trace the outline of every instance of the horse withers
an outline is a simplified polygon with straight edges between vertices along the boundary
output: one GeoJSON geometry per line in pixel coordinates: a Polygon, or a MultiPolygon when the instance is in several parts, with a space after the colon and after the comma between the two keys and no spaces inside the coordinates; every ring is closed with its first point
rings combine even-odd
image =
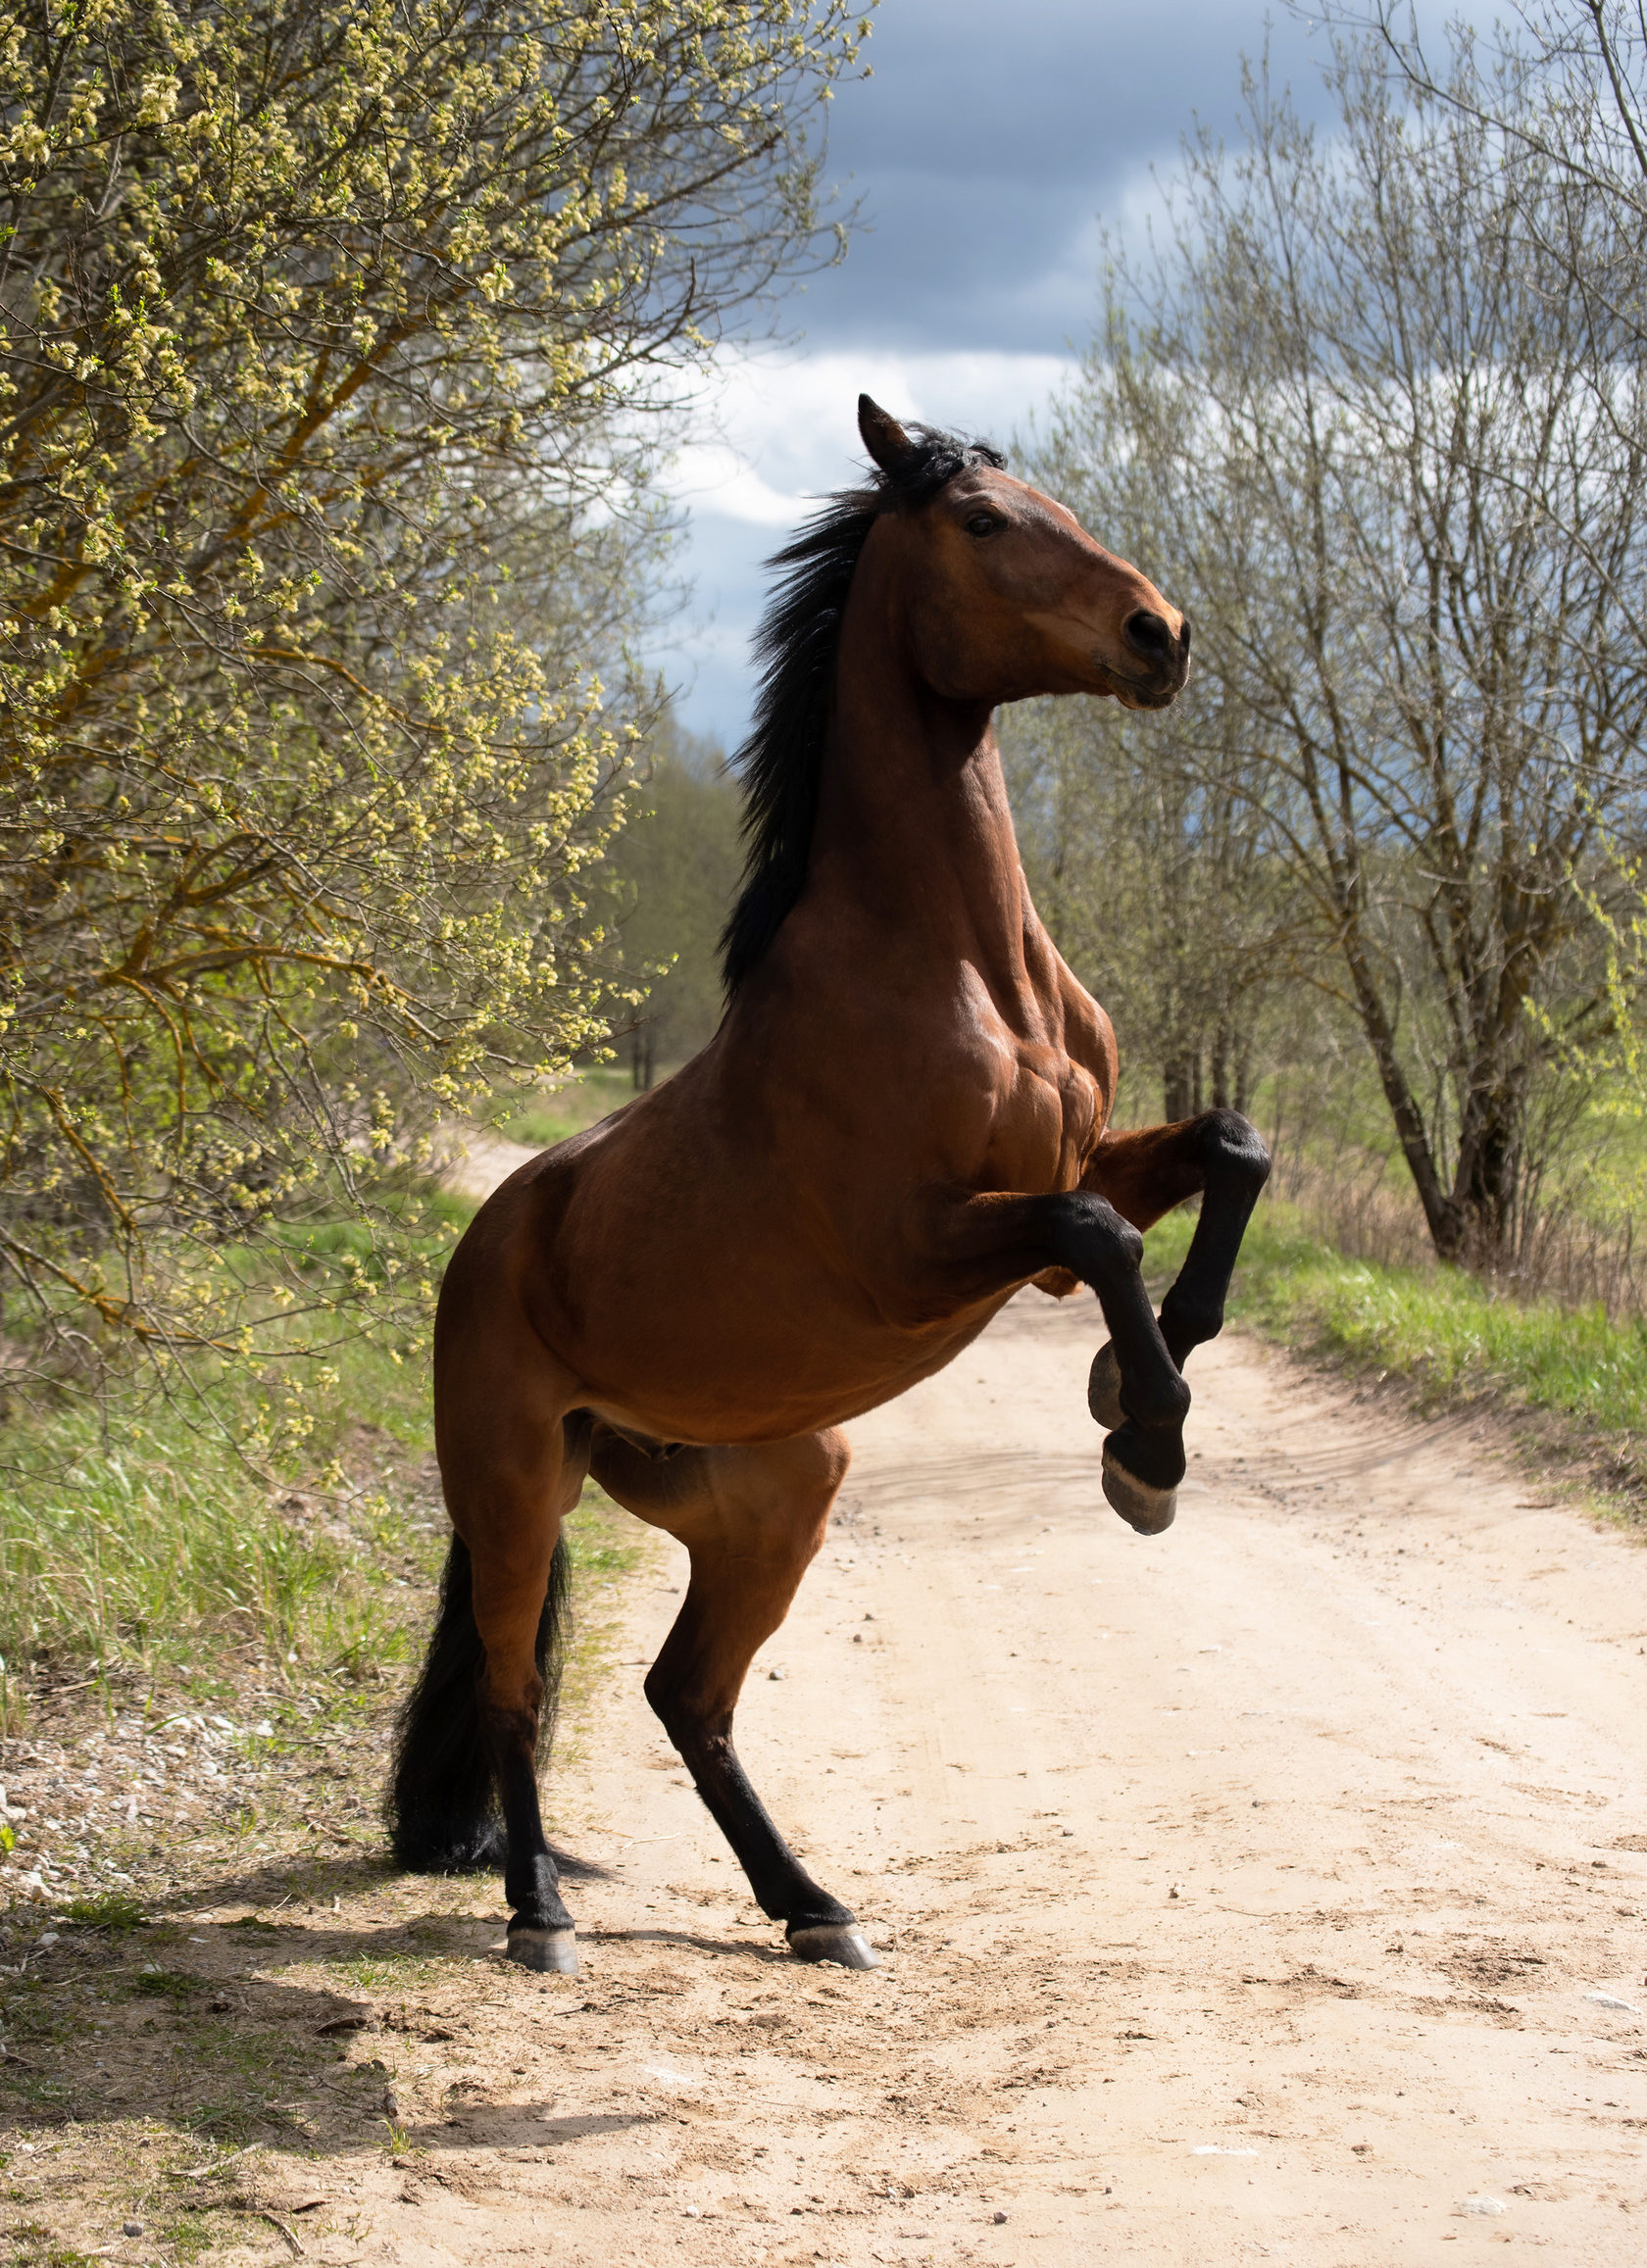
{"type": "Polygon", "coordinates": [[[1220,1330],[1232,1264],[1270,1160],[1250,1124],[1227,1109],[1142,1131],[1109,1132],[1118,1060],[1110,1021],[1064,963],[1033,910],[1022,870],[991,718],[997,703],[1044,694],[1108,696],[1136,711],[1164,710],[1185,683],[1190,625],[1140,571],[1105,551],[1061,505],[1008,474],[994,450],[898,422],[864,396],[858,423],[874,469],[866,486],[834,497],[773,563],[781,574],[757,642],[764,672],[755,728],[741,755],[748,869],[723,941],[727,1010],[712,1043],[666,1084],[518,1170],[481,1207],[452,1258],[440,1295],[433,1356],[437,1451],[454,1534],[427,1661],[403,1713],[388,1809],[396,1854],[413,1869],[504,1866],[511,1956],[532,1968],[575,1971],[575,1936],[539,1816],[538,1747],[553,1690],[566,1569],[560,1525],[590,1472],[614,1500],[687,1547],[690,1585],[644,1689],[763,1905],[803,1958],[874,1965],[854,1914],[801,1867],[745,1776],[732,1745],[733,1710],[754,1652],[780,1625],[820,1542],[850,1457],[842,1425],[949,1363],[1022,1286],[1095,1291],[1110,1336],[1094,1360],[1089,1404],[1104,1428],[1103,1493],[1137,1530],[1164,1530],[1184,1469],[1185,1356],[1220,1330]],[[1195,1193],[1204,1201],[1185,1262],[1156,1317],[1140,1275],[1143,1228],[1195,1193]]]}

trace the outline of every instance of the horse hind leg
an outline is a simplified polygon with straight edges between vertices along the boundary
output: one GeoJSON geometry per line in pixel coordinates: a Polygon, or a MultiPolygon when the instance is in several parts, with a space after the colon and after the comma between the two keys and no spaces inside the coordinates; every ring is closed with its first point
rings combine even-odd
{"type": "MultiPolygon", "coordinates": [[[[443,1875],[503,1870],[507,1859],[506,1836],[497,1799],[496,1762],[492,1739],[477,1699],[486,1659],[474,1612],[472,1560],[467,1544],[454,1533],[441,1580],[435,1622],[422,1669],[398,1714],[384,1813],[395,1858],[406,1871],[443,1875]]],[[[545,1685],[545,1702],[540,1711],[539,1751],[545,1749],[558,1674],[568,1554],[563,1541],[556,1545],[534,1651],[534,1664],[545,1685]]]]}
{"type": "Polygon", "coordinates": [[[731,1740],[734,1709],[753,1655],[782,1622],[822,1538],[850,1455],[844,1436],[830,1431],[754,1448],[680,1451],[656,1460],[615,1436],[597,1432],[592,1460],[594,1476],[620,1504],[686,1545],[692,1565],[685,1602],[645,1683],[646,1694],[768,1916],[784,1923],[789,1947],[799,1957],[865,1969],[879,1965],[852,1911],[815,1882],[789,1848],[746,1776],[731,1740]]]}
{"type": "Polygon", "coordinates": [[[456,1534],[428,1658],[403,1715],[388,1806],[394,1848],[403,1864],[425,1869],[504,1864],[511,1958],[534,1969],[577,1973],[574,1926],[560,1897],[558,1869],[543,1831],[538,1790],[539,1742],[553,1714],[566,1598],[566,1557],[560,1522],[580,1491],[587,1455],[587,1426],[509,1412],[493,1404],[481,1425],[444,1424],[440,1458],[456,1534]]]}

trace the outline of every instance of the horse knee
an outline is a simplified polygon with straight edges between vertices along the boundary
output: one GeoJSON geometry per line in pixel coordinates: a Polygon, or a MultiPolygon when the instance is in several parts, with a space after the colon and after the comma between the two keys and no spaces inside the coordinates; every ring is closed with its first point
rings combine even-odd
{"type": "Polygon", "coordinates": [[[485,1662],[480,1681],[481,1699],[489,1717],[500,1729],[511,1728],[535,1744],[536,1728],[545,1692],[544,1681],[538,1672],[530,1640],[522,1648],[485,1644],[485,1662]]]}
{"type": "Polygon", "coordinates": [[[1208,1177],[1223,1173],[1256,1192],[1264,1187],[1272,1168],[1271,1154],[1255,1127],[1244,1115],[1230,1108],[1221,1108],[1205,1113],[1200,1123],[1208,1177]]]}
{"type": "Polygon", "coordinates": [[[1139,1272],[1145,1248],[1141,1232],[1105,1198],[1085,1192],[1061,1200],[1053,1240],[1055,1261],[1097,1290],[1120,1274],[1139,1272]]]}
{"type": "Polygon", "coordinates": [[[1160,1314],[1162,1328],[1171,1345],[1191,1349],[1210,1343],[1222,1333],[1225,1317],[1223,1292],[1201,1289],[1180,1292],[1181,1276],[1163,1299],[1160,1314]]]}
{"type": "Polygon", "coordinates": [[[733,1706],[722,1697],[706,1698],[685,1681],[667,1649],[642,1681],[644,1698],[678,1754],[689,1755],[712,1740],[730,1742],[733,1706]]]}
{"type": "Polygon", "coordinates": [[[488,1709],[500,1719],[527,1720],[535,1727],[545,1689],[538,1661],[538,1641],[549,1592],[551,1562],[547,1559],[504,1576],[491,1569],[484,1588],[476,1575],[474,1617],[483,1653],[481,1693],[488,1709]]]}

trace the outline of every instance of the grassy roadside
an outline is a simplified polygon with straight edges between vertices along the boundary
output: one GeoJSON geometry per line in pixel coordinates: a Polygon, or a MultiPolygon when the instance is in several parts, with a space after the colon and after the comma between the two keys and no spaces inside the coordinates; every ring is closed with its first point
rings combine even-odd
{"type": "MultiPolygon", "coordinates": [[[[430,2040],[467,2058],[476,2045],[456,2019],[429,2013],[430,1995],[467,2006],[502,1913],[496,1878],[406,1878],[390,1866],[378,1814],[392,1715],[427,1630],[448,1532],[429,1443],[427,1379],[421,1364],[362,1346],[332,1356],[333,1381],[316,1380],[304,1469],[325,1479],[269,1484],[236,1460],[223,1436],[154,1413],[118,1431],[71,1409],[15,1420],[0,1439],[0,1642],[7,1658],[0,1776],[0,2255],[21,2268],[81,2268],[114,2255],[137,2268],[171,2268],[223,2246],[354,2258],[368,2231],[349,2203],[355,2166],[374,2152],[405,2163],[410,2136],[463,2113],[469,2078],[429,2077],[430,2040]]],[[[571,1519],[574,1619],[557,1752],[564,1762],[590,1739],[628,1572],[647,1551],[645,1533],[591,1487],[571,1519]]],[[[584,1826],[552,1771],[545,1811],[552,1835],[576,1844],[584,1826]]]]}
{"type": "MultiPolygon", "coordinates": [[[[449,1535],[432,1450],[426,1363],[401,1349],[356,1341],[308,1365],[298,1382],[315,1422],[280,1477],[253,1471],[234,1454],[260,1384],[242,1376],[208,1390],[192,1410],[14,1409],[0,1433],[0,1903],[58,1909],[76,1898],[165,1893],[178,1870],[177,1839],[230,1835],[244,1859],[262,1862],[315,1844],[376,1852],[381,1839],[374,1812],[392,1708],[424,1644],[449,1535]]],[[[644,1549],[640,1529],[591,1486],[573,1518],[574,1642],[568,1669],[569,1722],[597,1675],[620,1581],[644,1549]]]]}
{"type": "MultiPolygon", "coordinates": [[[[1306,1230],[1295,1208],[1278,1199],[1262,1205],[1247,1234],[1230,1303],[1230,1318],[1297,1351],[1327,1357],[1360,1374],[1400,1381],[1418,1405],[1429,1409],[1478,1404],[1506,1413],[1528,1454],[1635,1521],[1647,1521],[1647,1328],[1610,1322],[1599,1307],[1572,1310],[1553,1302],[1509,1300],[1461,1270],[1441,1267],[1403,1268],[1348,1257],[1306,1230]]],[[[1194,1216],[1182,1212],[1168,1216],[1146,1239],[1146,1269],[1159,1290],[1170,1280],[1186,1251],[1194,1216]]]]}

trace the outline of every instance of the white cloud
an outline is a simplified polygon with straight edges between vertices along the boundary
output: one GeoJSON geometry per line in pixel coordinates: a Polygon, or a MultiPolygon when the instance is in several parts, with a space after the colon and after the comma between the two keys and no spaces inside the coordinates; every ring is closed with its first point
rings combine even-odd
{"type": "Polygon", "coordinates": [[[713,434],[681,451],[670,487],[694,515],[713,514],[764,527],[784,527],[804,517],[810,499],[850,483],[864,461],[855,421],[858,393],[868,390],[894,415],[1005,441],[1075,368],[1072,358],[1044,354],[978,351],[899,352],[875,349],[853,352],[740,354],[724,358],[718,382],[703,405],[713,421],[713,434]]]}

